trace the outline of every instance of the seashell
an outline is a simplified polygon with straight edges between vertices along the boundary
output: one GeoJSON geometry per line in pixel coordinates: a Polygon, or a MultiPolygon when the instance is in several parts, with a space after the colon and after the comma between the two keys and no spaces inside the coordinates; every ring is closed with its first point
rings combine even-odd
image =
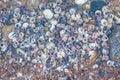
{"type": "Polygon", "coordinates": [[[1,43],[0,44],[1,51],[6,51],[7,47],[7,44],[3,42],[1,43]]]}
{"type": "Polygon", "coordinates": [[[115,65],[114,61],[108,60],[107,63],[108,66],[113,66],[114,68],[114,63],[115,65]]]}
{"type": "Polygon", "coordinates": [[[30,24],[34,24],[35,22],[35,17],[31,17],[30,20],[30,24]]]}
{"type": "Polygon", "coordinates": [[[47,19],[52,19],[53,15],[54,16],[53,12],[49,9],[45,9],[43,12],[44,17],[47,19]]]}
{"type": "Polygon", "coordinates": [[[9,32],[8,38],[14,40],[12,41],[16,41],[15,35],[16,36],[15,32],[11,32],[10,34],[9,32]]]}
{"type": "Polygon", "coordinates": [[[95,64],[95,66],[94,64],[92,68],[98,68],[99,67],[98,64],[95,64]]]}
{"type": "Polygon", "coordinates": [[[20,72],[18,72],[17,75],[17,77],[22,77],[24,75],[20,72]]]}
{"type": "Polygon", "coordinates": [[[102,8],[102,12],[108,12],[109,10],[108,6],[105,6],[102,8]]]}
{"type": "Polygon", "coordinates": [[[50,42],[46,45],[47,49],[51,49],[55,48],[55,44],[52,42],[50,42]]]}
{"type": "Polygon", "coordinates": [[[85,4],[88,0],[75,0],[75,4],[81,5],[85,4]]]}
{"type": "Polygon", "coordinates": [[[57,53],[57,57],[59,58],[63,58],[65,55],[66,54],[62,51],[61,51],[57,53]]]}
{"type": "Polygon", "coordinates": [[[20,8],[15,8],[14,11],[14,13],[20,13],[20,8]]]}
{"type": "Polygon", "coordinates": [[[22,22],[23,21],[27,21],[27,16],[23,15],[21,17],[22,22]]]}
{"type": "Polygon", "coordinates": [[[35,24],[33,23],[34,24],[30,24],[28,25],[32,28],[35,28],[35,24]]]}
{"type": "Polygon", "coordinates": [[[90,64],[91,64],[95,63],[98,56],[98,53],[95,51],[89,51],[90,60],[90,64]]]}
{"type": "Polygon", "coordinates": [[[57,25],[58,21],[53,19],[49,22],[53,25],[57,25]]]}
{"type": "Polygon", "coordinates": [[[3,2],[9,2],[9,0],[3,0],[3,2]]]}
{"type": "Polygon", "coordinates": [[[101,26],[107,26],[108,24],[107,20],[106,19],[102,19],[100,23],[101,23],[101,26]]]}
{"type": "Polygon", "coordinates": [[[54,10],[54,12],[58,14],[59,13],[61,13],[62,9],[61,11],[61,7],[56,7],[54,10]]]}
{"type": "Polygon", "coordinates": [[[102,16],[102,12],[99,10],[98,9],[95,13],[96,16],[102,16]]]}
{"type": "Polygon", "coordinates": [[[102,58],[104,60],[108,60],[109,59],[108,55],[103,55],[102,58]]]}
{"type": "Polygon", "coordinates": [[[61,30],[60,33],[61,38],[65,33],[66,31],[65,30],[61,30]]]}
{"type": "Polygon", "coordinates": [[[54,14],[54,18],[57,19],[59,16],[59,14],[54,14]]]}
{"type": "Polygon", "coordinates": [[[76,11],[74,8],[71,8],[69,11],[69,12],[71,15],[75,15],[76,11]]]}
{"type": "Polygon", "coordinates": [[[9,21],[12,23],[17,23],[18,21],[17,17],[15,18],[13,18],[9,21]]]}
{"type": "Polygon", "coordinates": [[[2,6],[3,8],[7,8],[7,3],[6,2],[2,2],[2,6]]]}
{"type": "Polygon", "coordinates": [[[85,9],[88,10],[90,9],[90,4],[85,4],[85,9]]]}
{"type": "Polygon", "coordinates": [[[107,35],[104,34],[102,38],[102,42],[103,40],[104,42],[108,41],[108,39],[107,35]]]}
{"type": "Polygon", "coordinates": [[[75,15],[71,15],[71,19],[73,20],[77,20],[76,19],[75,15]]]}
{"type": "Polygon", "coordinates": [[[84,34],[85,30],[84,32],[84,28],[79,27],[78,30],[78,32],[84,34]]]}
{"type": "Polygon", "coordinates": [[[104,50],[103,48],[102,53],[106,55],[107,53],[108,55],[109,51],[105,49],[104,50]]]}
{"type": "Polygon", "coordinates": [[[22,29],[26,29],[27,28],[29,24],[26,22],[27,23],[23,23],[22,28],[22,29]]]}

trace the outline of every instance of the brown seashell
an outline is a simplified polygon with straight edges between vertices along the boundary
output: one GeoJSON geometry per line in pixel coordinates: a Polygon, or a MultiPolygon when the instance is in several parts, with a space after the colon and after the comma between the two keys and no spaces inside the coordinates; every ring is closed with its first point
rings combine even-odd
{"type": "MultiPolygon", "coordinates": [[[[10,25],[12,26],[3,27],[2,31],[3,37],[3,38],[7,39],[5,38],[8,38],[9,33],[13,31],[14,31],[14,25],[10,25]]],[[[12,42],[12,40],[10,39],[8,39],[8,43],[12,42]]]]}
{"type": "Polygon", "coordinates": [[[7,3],[5,2],[3,2],[2,5],[3,8],[6,8],[7,7],[7,3]]]}
{"type": "Polygon", "coordinates": [[[94,56],[90,59],[89,64],[92,65],[95,63],[98,57],[98,53],[95,51],[93,51],[94,56]]]}
{"type": "Polygon", "coordinates": [[[95,24],[96,21],[92,19],[88,22],[90,22],[90,24],[95,24]]]}
{"type": "Polygon", "coordinates": [[[85,4],[84,6],[86,10],[89,10],[90,8],[90,4],[85,4]]]}
{"type": "Polygon", "coordinates": [[[26,0],[22,0],[22,5],[24,6],[28,5],[27,4],[26,0]]]}

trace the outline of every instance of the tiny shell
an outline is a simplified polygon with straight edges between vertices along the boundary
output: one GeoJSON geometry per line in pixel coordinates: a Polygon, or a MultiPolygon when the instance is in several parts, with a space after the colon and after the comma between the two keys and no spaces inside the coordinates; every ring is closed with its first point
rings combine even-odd
{"type": "Polygon", "coordinates": [[[71,15],[71,19],[73,20],[77,20],[76,19],[75,15],[71,15]]]}
{"type": "Polygon", "coordinates": [[[102,9],[102,12],[108,12],[108,8],[109,10],[108,6],[104,6],[102,9]]]}
{"type": "Polygon", "coordinates": [[[31,25],[32,24],[35,23],[35,17],[31,17],[30,20],[31,25]]]}
{"type": "Polygon", "coordinates": [[[30,24],[28,25],[32,28],[35,28],[35,24],[30,24]]]}
{"type": "Polygon", "coordinates": [[[22,28],[22,29],[26,29],[27,28],[29,24],[28,23],[23,23],[22,28]]]}
{"type": "Polygon", "coordinates": [[[57,55],[59,58],[63,58],[65,55],[66,54],[62,51],[61,51],[57,53],[57,55]]]}
{"type": "Polygon", "coordinates": [[[57,25],[58,21],[56,20],[52,20],[49,22],[53,25],[57,25]]]}
{"type": "Polygon", "coordinates": [[[109,53],[108,50],[104,49],[102,51],[103,54],[107,55],[109,53]]]}
{"type": "Polygon", "coordinates": [[[94,67],[92,68],[96,68],[100,67],[96,64],[92,66],[94,67]]]}
{"type": "Polygon", "coordinates": [[[23,76],[21,72],[18,72],[17,75],[17,77],[22,77],[23,76]]]}
{"type": "Polygon", "coordinates": [[[107,63],[108,66],[114,66],[114,61],[108,60],[107,63]]]}
{"type": "Polygon", "coordinates": [[[61,13],[61,7],[56,7],[54,10],[54,12],[58,14],[59,13],[61,13]]]}
{"type": "Polygon", "coordinates": [[[9,0],[2,0],[5,2],[9,2],[9,0]]]}
{"type": "Polygon", "coordinates": [[[7,3],[6,2],[2,2],[2,7],[5,8],[7,7],[7,3]]]}
{"type": "Polygon", "coordinates": [[[93,19],[90,20],[87,18],[87,23],[89,21],[91,25],[92,24],[95,24],[96,21],[93,19]]]}
{"type": "Polygon", "coordinates": [[[78,32],[83,34],[84,32],[84,28],[80,28],[82,27],[78,28],[78,32]]]}
{"type": "Polygon", "coordinates": [[[75,15],[76,11],[74,8],[71,8],[69,11],[69,12],[71,15],[75,15]]]}
{"type": "Polygon", "coordinates": [[[22,5],[24,6],[28,5],[27,4],[26,0],[22,0],[22,5]]]}
{"type": "Polygon", "coordinates": [[[68,19],[70,18],[70,14],[71,13],[67,12],[65,14],[68,19]]]}
{"type": "Polygon", "coordinates": [[[3,42],[0,44],[1,51],[5,51],[7,48],[7,44],[3,42]]]}
{"type": "Polygon", "coordinates": [[[108,41],[108,39],[107,35],[103,35],[102,40],[103,41],[108,41]]]}
{"type": "Polygon", "coordinates": [[[99,10],[98,9],[95,13],[96,16],[102,16],[102,12],[99,10]]]}
{"type": "Polygon", "coordinates": [[[15,8],[14,11],[14,13],[20,13],[20,8],[15,8]]]}
{"type": "Polygon", "coordinates": [[[49,9],[47,9],[43,11],[43,14],[46,19],[52,19],[53,15],[54,15],[52,11],[49,9]]]}
{"type": "Polygon", "coordinates": [[[89,0],[75,0],[75,3],[79,5],[82,5],[88,1],[89,0]]]}
{"type": "Polygon", "coordinates": [[[14,41],[15,40],[16,41],[15,35],[16,36],[15,32],[11,32],[10,34],[9,32],[8,38],[13,40],[14,41]]]}
{"type": "Polygon", "coordinates": [[[89,10],[90,8],[90,4],[85,4],[85,9],[89,10]]]}
{"type": "Polygon", "coordinates": [[[24,15],[22,15],[21,18],[22,21],[27,21],[26,16],[24,15]]]}
{"type": "Polygon", "coordinates": [[[102,27],[103,26],[107,26],[108,24],[107,20],[106,19],[102,19],[101,22],[102,27]]]}

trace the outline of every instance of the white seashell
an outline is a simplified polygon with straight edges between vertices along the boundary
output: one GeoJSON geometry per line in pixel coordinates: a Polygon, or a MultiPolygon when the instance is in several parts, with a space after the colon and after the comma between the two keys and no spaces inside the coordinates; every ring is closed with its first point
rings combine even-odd
{"type": "Polygon", "coordinates": [[[57,53],[57,55],[59,58],[63,58],[65,55],[66,54],[62,51],[61,51],[57,53]]]}
{"type": "Polygon", "coordinates": [[[71,19],[73,20],[77,20],[76,19],[75,15],[71,15],[71,19]]]}
{"type": "Polygon", "coordinates": [[[89,0],[75,0],[75,3],[79,5],[82,5],[88,1],[89,0]]]}
{"type": "Polygon", "coordinates": [[[32,63],[37,63],[37,61],[38,60],[34,59],[33,58],[32,63]]]}
{"type": "Polygon", "coordinates": [[[65,30],[61,30],[60,33],[61,38],[65,33],[66,31],[65,30]]]}
{"type": "Polygon", "coordinates": [[[54,31],[55,27],[53,24],[50,29],[51,32],[54,31]]]}
{"type": "Polygon", "coordinates": [[[94,67],[92,68],[96,68],[100,67],[96,64],[92,66],[94,67]]]}
{"type": "Polygon", "coordinates": [[[120,18],[115,16],[116,22],[116,24],[120,24],[120,18]]]}
{"type": "Polygon", "coordinates": [[[108,66],[114,66],[114,61],[108,60],[107,63],[108,66]]]}
{"type": "Polygon", "coordinates": [[[84,29],[80,27],[79,26],[78,31],[79,33],[83,34],[84,33],[84,29]]]}
{"type": "Polygon", "coordinates": [[[71,15],[75,15],[76,12],[74,8],[71,8],[69,11],[69,12],[71,15]]]}
{"type": "Polygon", "coordinates": [[[15,35],[16,36],[15,32],[11,32],[10,34],[9,32],[8,38],[14,40],[12,41],[16,41],[15,35]]]}
{"type": "Polygon", "coordinates": [[[14,11],[14,13],[20,13],[20,8],[15,8],[14,11]]]}
{"type": "Polygon", "coordinates": [[[48,43],[46,47],[48,48],[46,49],[50,49],[55,48],[55,44],[53,42],[49,42],[51,43],[48,43]]]}
{"type": "Polygon", "coordinates": [[[48,59],[47,55],[43,54],[42,53],[41,58],[42,62],[46,62],[47,58],[48,59]]]}
{"type": "Polygon", "coordinates": [[[68,35],[66,34],[64,35],[63,35],[62,39],[64,42],[68,40],[68,35]]]}
{"type": "Polygon", "coordinates": [[[7,48],[7,44],[5,43],[1,43],[0,45],[1,51],[5,51],[7,48]],[[1,46],[1,44],[2,44],[2,45],[1,46]]]}
{"type": "Polygon", "coordinates": [[[49,9],[47,9],[43,11],[43,14],[46,19],[52,19],[53,15],[54,15],[52,11],[49,9]]]}
{"type": "Polygon", "coordinates": [[[35,0],[31,0],[30,4],[31,3],[32,6],[35,2],[35,0]]]}
{"type": "Polygon", "coordinates": [[[35,17],[31,17],[30,20],[31,25],[32,24],[35,23],[35,17]]]}
{"type": "Polygon", "coordinates": [[[9,0],[2,0],[5,2],[9,2],[9,0]]]}
{"type": "Polygon", "coordinates": [[[21,57],[19,61],[21,63],[23,59],[21,57]]]}
{"type": "Polygon", "coordinates": [[[17,77],[22,77],[23,76],[21,72],[18,72],[17,75],[17,77]]]}
{"type": "Polygon", "coordinates": [[[62,67],[57,67],[56,70],[61,71],[63,70],[62,67]]]}
{"type": "Polygon", "coordinates": [[[32,59],[29,57],[27,57],[27,61],[30,61],[32,59]]]}
{"type": "Polygon", "coordinates": [[[61,7],[56,7],[54,10],[55,13],[61,13],[61,7]]]}
{"type": "Polygon", "coordinates": [[[69,72],[69,70],[68,69],[64,69],[65,72],[69,72]]]}
{"type": "Polygon", "coordinates": [[[101,26],[107,26],[108,24],[108,23],[106,19],[102,19],[101,22],[101,26]]]}
{"type": "Polygon", "coordinates": [[[27,28],[29,24],[27,23],[23,23],[22,28],[25,29],[27,28]]]}
{"type": "Polygon", "coordinates": [[[52,20],[49,22],[53,25],[57,25],[58,21],[56,20],[52,20]]]}

